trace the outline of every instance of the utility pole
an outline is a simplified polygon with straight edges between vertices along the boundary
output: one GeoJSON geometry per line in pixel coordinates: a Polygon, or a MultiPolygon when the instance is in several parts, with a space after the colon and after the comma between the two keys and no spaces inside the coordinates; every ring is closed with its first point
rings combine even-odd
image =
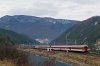
{"type": "Polygon", "coordinates": [[[54,44],[55,46],[55,41],[54,44]]]}
{"type": "Polygon", "coordinates": [[[77,40],[75,40],[75,46],[77,44],[77,40]]]}
{"type": "Polygon", "coordinates": [[[86,36],[83,40],[84,45],[85,45],[84,41],[88,38],[86,36]]]}
{"type": "Polygon", "coordinates": [[[68,42],[67,40],[68,40],[67,36],[68,38],[68,34],[66,34],[66,44],[67,46],[68,42]]]}
{"type": "Polygon", "coordinates": [[[68,37],[70,33],[70,32],[66,34],[66,45],[68,45],[68,37]]]}

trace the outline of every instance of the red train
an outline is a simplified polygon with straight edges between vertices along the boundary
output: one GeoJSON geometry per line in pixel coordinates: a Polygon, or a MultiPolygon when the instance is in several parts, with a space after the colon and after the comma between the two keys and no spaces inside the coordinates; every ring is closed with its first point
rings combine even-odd
{"type": "Polygon", "coordinates": [[[49,51],[53,50],[57,50],[70,51],[77,51],[84,52],[88,52],[88,45],[37,45],[33,47],[38,49],[39,49],[39,48],[48,50],[49,51]]]}

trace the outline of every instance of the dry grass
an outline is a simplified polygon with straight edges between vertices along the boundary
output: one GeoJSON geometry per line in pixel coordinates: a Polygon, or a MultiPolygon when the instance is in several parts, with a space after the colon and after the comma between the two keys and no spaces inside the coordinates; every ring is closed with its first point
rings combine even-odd
{"type": "Polygon", "coordinates": [[[0,66],[16,66],[16,65],[13,61],[9,60],[3,60],[1,61],[0,59],[0,66]]]}
{"type": "Polygon", "coordinates": [[[86,55],[82,54],[84,55],[73,53],[63,54],[63,53],[59,56],[61,57],[66,59],[66,60],[70,59],[78,61],[78,63],[82,63],[87,64],[91,66],[100,66],[100,57],[93,55],[95,56],[90,55],[86,55]]]}

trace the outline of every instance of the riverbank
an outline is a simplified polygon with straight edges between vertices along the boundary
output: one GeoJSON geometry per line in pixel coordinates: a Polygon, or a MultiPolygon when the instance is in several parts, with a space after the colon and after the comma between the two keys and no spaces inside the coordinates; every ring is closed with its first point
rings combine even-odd
{"type": "Polygon", "coordinates": [[[100,66],[100,57],[99,57],[95,55],[82,54],[76,53],[72,53],[68,52],[70,53],[57,51],[51,52],[49,52],[45,50],[29,49],[21,49],[21,50],[32,53],[38,55],[50,58],[56,58],[56,60],[59,60],[65,63],[70,64],[73,66],[100,66]]]}

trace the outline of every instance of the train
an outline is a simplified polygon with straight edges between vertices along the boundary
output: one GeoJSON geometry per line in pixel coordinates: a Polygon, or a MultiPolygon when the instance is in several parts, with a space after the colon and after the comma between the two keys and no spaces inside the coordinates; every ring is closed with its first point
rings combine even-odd
{"type": "Polygon", "coordinates": [[[37,45],[33,47],[36,49],[44,49],[48,51],[56,50],[65,51],[75,51],[84,52],[88,52],[89,48],[88,49],[88,45],[37,45]]]}

